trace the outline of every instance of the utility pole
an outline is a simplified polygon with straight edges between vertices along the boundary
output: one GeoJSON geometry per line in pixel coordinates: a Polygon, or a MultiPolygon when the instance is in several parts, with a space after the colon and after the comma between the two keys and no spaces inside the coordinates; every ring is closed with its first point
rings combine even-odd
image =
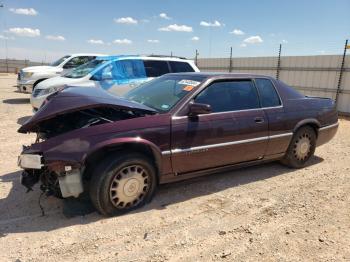
{"type": "Polygon", "coordinates": [[[336,95],[335,99],[336,107],[338,103],[339,94],[341,90],[340,91],[342,81],[342,77],[344,69],[346,53],[347,49],[350,48],[348,45],[348,38],[345,42],[344,50],[343,54],[342,61],[340,69],[339,77],[337,87],[336,95]]]}
{"type": "Polygon", "coordinates": [[[232,71],[232,46],[230,49],[230,54],[229,69],[230,74],[232,71]]]}
{"type": "Polygon", "coordinates": [[[197,67],[198,65],[198,56],[199,54],[197,48],[195,51],[195,63],[197,67]]]}
{"type": "Polygon", "coordinates": [[[279,52],[277,66],[276,75],[276,79],[279,80],[280,67],[281,61],[281,54],[282,44],[280,44],[279,47],[279,52]]]}
{"type": "MultiPolygon", "coordinates": [[[[5,34],[4,41],[5,45],[5,49],[6,63],[7,73],[9,72],[8,61],[8,51],[7,38],[5,34]]],[[[6,23],[5,16],[3,16],[4,18],[3,25],[4,23],[4,27],[6,30],[6,23]]],[[[4,8],[4,4],[2,3],[0,3],[0,8],[2,9],[4,8]]]]}

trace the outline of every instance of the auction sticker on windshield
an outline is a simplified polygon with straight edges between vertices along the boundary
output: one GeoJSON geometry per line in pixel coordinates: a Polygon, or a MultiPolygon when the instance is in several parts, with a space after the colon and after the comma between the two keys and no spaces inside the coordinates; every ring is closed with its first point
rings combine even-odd
{"type": "Polygon", "coordinates": [[[192,86],[194,87],[200,84],[200,82],[192,80],[182,80],[177,84],[183,85],[192,86]]]}

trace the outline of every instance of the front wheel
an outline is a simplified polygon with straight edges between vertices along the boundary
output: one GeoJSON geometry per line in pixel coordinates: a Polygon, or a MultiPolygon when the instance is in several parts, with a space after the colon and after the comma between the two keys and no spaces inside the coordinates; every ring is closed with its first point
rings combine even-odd
{"type": "Polygon", "coordinates": [[[116,156],[105,159],[95,170],[90,181],[90,197],[94,206],[101,214],[109,216],[122,214],[140,207],[151,200],[154,194],[157,184],[156,171],[151,161],[142,155],[138,154],[123,154],[120,156],[116,156]]]}
{"type": "Polygon", "coordinates": [[[289,167],[294,168],[300,168],[304,167],[306,163],[313,155],[315,151],[316,145],[316,134],[313,128],[308,126],[304,126],[297,130],[293,137],[285,155],[281,162],[289,167]]]}

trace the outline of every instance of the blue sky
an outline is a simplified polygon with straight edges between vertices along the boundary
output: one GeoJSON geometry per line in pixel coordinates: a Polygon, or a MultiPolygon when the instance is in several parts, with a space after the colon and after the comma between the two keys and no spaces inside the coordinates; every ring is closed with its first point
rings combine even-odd
{"type": "Polygon", "coordinates": [[[341,53],[346,38],[350,38],[350,0],[311,0],[307,1],[247,0],[243,1],[225,0],[207,1],[163,0],[93,1],[73,0],[48,1],[26,0],[0,0],[4,7],[0,8],[0,59],[6,56],[6,43],[8,57],[21,59],[25,58],[38,61],[51,61],[66,53],[87,52],[94,52],[110,54],[171,54],[194,58],[195,50],[199,50],[200,57],[228,57],[231,45],[233,49],[233,56],[265,56],[276,55],[279,43],[283,43],[283,55],[308,55],[337,54],[341,53]]]}

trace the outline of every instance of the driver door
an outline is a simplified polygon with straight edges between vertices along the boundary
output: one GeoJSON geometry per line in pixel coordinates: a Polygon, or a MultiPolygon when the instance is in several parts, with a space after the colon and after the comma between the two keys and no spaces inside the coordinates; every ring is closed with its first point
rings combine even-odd
{"type": "Polygon", "coordinates": [[[194,102],[208,104],[212,106],[212,113],[200,115],[194,118],[188,116],[176,117],[172,119],[172,149],[171,153],[174,172],[179,174],[189,172],[212,168],[254,160],[263,158],[266,150],[268,139],[268,124],[264,111],[260,108],[259,101],[256,89],[252,81],[248,80],[234,80],[222,82],[214,82],[199,94],[194,100],[194,102]]]}

